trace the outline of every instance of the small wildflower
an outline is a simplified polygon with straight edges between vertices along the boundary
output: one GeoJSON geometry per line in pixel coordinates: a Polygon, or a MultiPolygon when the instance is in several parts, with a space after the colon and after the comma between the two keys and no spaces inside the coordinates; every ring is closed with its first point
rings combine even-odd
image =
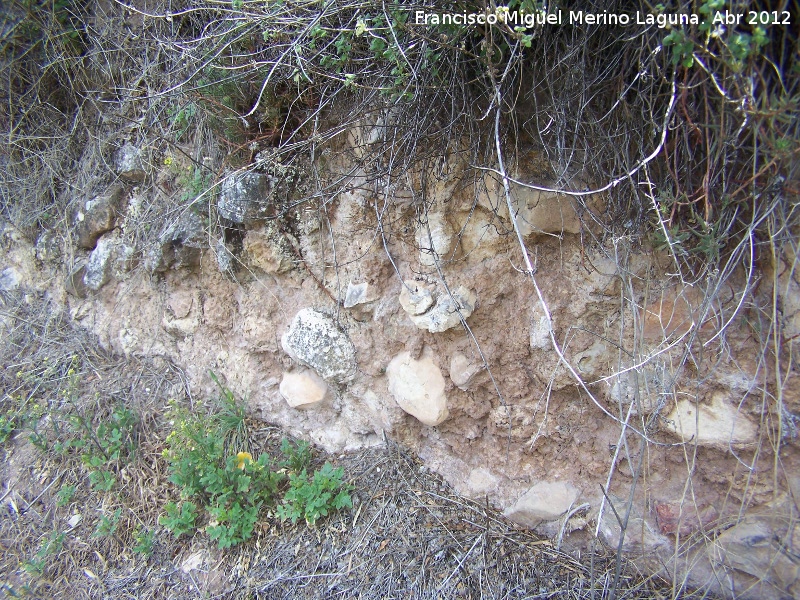
{"type": "Polygon", "coordinates": [[[252,455],[248,452],[239,452],[236,456],[236,467],[243,470],[245,467],[247,461],[252,461],[252,455]]]}
{"type": "Polygon", "coordinates": [[[163,163],[165,166],[171,166],[173,163],[173,158],[170,156],[165,157],[163,163]]]}

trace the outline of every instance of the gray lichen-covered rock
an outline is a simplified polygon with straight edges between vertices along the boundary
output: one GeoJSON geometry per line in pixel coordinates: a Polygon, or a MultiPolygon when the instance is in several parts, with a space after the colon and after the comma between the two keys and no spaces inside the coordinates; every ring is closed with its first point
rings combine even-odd
{"type": "Polygon", "coordinates": [[[92,250],[101,236],[114,228],[119,206],[123,196],[123,186],[115,185],[104,194],[87,201],[76,213],[73,218],[77,240],[77,245],[81,248],[92,250]]]}
{"type": "Polygon", "coordinates": [[[306,308],[297,313],[292,321],[288,330],[282,338],[282,348],[293,358],[302,364],[314,369],[320,376],[327,381],[342,383],[352,380],[356,374],[356,352],[353,344],[347,335],[329,316],[310,308],[306,308]]]}
{"type": "Polygon", "coordinates": [[[115,165],[117,173],[121,179],[134,183],[142,183],[146,177],[141,154],[141,150],[128,142],[115,153],[115,165]]]}
{"type": "Polygon", "coordinates": [[[193,268],[199,265],[202,250],[207,244],[207,238],[202,218],[194,212],[189,211],[184,213],[172,226],[167,229],[156,244],[152,246],[145,255],[144,268],[150,273],[163,272],[170,268],[193,268]]]}
{"type": "Polygon", "coordinates": [[[7,267],[0,271],[0,291],[8,291],[16,289],[20,286],[21,277],[18,271],[12,267],[7,267]]]}
{"type": "Polygon", "coordinates": [[[230,175],[222,183],[218,200],[217,207],[220,216],[233,222],[239,224],[251,223],[274,215],[274,207],[270,200],[271,183],[269,177],[259,173],[245,172],[230,175]]]}

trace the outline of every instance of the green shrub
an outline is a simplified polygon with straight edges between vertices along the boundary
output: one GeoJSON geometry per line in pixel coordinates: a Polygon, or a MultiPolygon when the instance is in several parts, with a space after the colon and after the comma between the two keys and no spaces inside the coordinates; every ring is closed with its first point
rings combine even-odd
{"type": "Polygon", "coordinates": [[[304,468],[300,473],[292,473],[289,477],[290,489],[286,492],[283,503],[277,510],[277,515],[284,520],[290,519],[294,523],[302,517],[308,524],[313,524],[321,517],[327,516],[330,512],[352,506],[352,500],[350,494],[352,486],[343,482],[343,468],[334,468],[327,462],[323,467],[310,477],[304,468]]]}

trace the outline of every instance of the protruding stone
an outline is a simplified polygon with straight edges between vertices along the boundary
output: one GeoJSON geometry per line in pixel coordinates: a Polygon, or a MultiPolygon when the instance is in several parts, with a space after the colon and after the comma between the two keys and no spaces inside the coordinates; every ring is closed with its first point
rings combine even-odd
{"type": "Polygon", "coordinates": [[[487,468],[479,467],[471,471],[466,481],[467,495],[474,498],[481,498],[490,495],[496,491],[501,480],[487,468]]]}
{"type": "Polygon", "coordinates": [[[410,315],[411,320],[421,329],[425,329],[432,333],[438,333],[461,325],[461,317],[467,319],[475,309],[477,302],[477,294],[463,286],[459,286],[452,291],[452,297],[444,291],[439,294],[433,307],[427,312],[421,315],[410,315]]]}
{"type": "Polygon", "coordinates": [[[375,299],[370,296],[370,285],[366,282],[355,284],[349,281],[343,304],[344,308],[350,308],[371,302],[375,299]]]}
{"type": "Polygon", "coordinates": [[[84,281],[84,276],[86,272],[86,264],[79,264],[72,269],[66,277],[65,286],[66,292],[70,295],[80,299],[85,299],[88,295],[89,291],[84,281]]]}
{"type": "Polygon", "coordinates": [[[313,371],[309,369],[305,369],[298,371],[284,373],[279,389],[281,395],[292,408],[309,408],[326,400],[329,394],[329,388],[326,382],[313,371]]]}
{"type": "Polygon", "coordinates": [[[530,321],[530,345],[533,350],[549,350],[551,347],[551,337],[550,333],[551,327],[546,315],[538,307],[532,313],[530,321]]]}
{"type": "Polygon", "coordinates": [[[386,369],[390,392],[400,407],[424,424],[432,426],[438,425],[447,419],[449,415],[445,390],[445,381],[439,368],[433,360],[429,350],[425,349],[422,356],[419,360],[414,360],[408,352],[403,352],[393,358],[386,369]]]}
{"type": "Polygon", "coordinates": [[[704,530],[714,525],[719,517],[717,510],[711,505],[694,506],[696,505],[689,501],[682,502],[681,501],[655,503],[655,509],[658,526],[662,534],[678,534],[683,537],[687,536],[699,530],[704,530]]]}
{"type": "Polygon", "coordinates": [[[356,363],[355,348],[346,333],[342,331],[332,318],[311,308],[306,308],[297,313],[288,330],[282,338],[282,347],[289,355],[302,364],[312,368],[325,380],[342,383],[352,380],[356,373],[356,363]]]}
{"type": "Polygon", "coordinates": [[[199,215],[191,211],[185,211],[173,225],[166,230],[157,243],[147,252],[144,262],[144,269],[150,273],[163,272],[170,268],[193,268],[200,264],[201,249],[207,246],[207,238],[203,221],[199,215]]]}
{"type": "Polygon", "coordinates": [[[91,253],[87,262],[83,278],[86,287],[90,290],[97,291],[107,283],[111,279],[113,258],[115,247],[115,240],[110,237],[103,237],[99,239],[95,248],[91,253]]]}
{"type": "Polygon", "coordinates": [[[115,156],[115,165],[117,173],[121,179],[134,183],[140,183],[144,181],[146,176],[143,166],[142,158],[140,149],[130,143],[126,143],[123,147],[118,150],[115,156]]]}
{"type": "Polygon", "coordinates": [[[416,240],[420,253],[420,262],[426,266],[434,266],[437,260],[446,260],[452,249],[453,243],[453,239],[450,226],[443,215],[439,213],[429,213],[427,216],[427,224],[423,223],[419,225],[416,234],[416,240]]]}
{"type": "MultiPolygon", "coordinates": [[[[629,515],[622,545],[622,551],[626,553],[650,553],[662,548],[671,546],[669,539],[657,533],[648,521],[644,519],[636,509],[632,508],[629,515]]],[[[617,551],[622,533],[619,522],[608,502],[613,502],[613,506],[619,515],[625,514],[628,501],[609,493],[602,516],[599,529],[600,538],[612,551],[617,551]]]]}
{"type": "Polygon", "coordinates": [[[74,216],[74,220],[78,247],[92,250],[101,236],[114,228],[117,213],[123,194],[123,187],[118,185],[110,188],[106,194],[94,198],[86,202],[83,206],[74,216]]]}
{"type": "Polygon", "coordinates": [[[52,230],[46,230],[37,238],[35,246],[36,257],[39,261],[46,262],[57,261],[61,256],[61,250],[56,233],[52,230]]]}
{"type": "Polygon", "coordinates": [[[761,519],[750,517],[724,532],[713,542],[713,560],[721,568],[728,569],[732,568],[753,577],[753,582],[747,586],[751,593],[747,597],[758,598],[797,598],[800,591],[800,561],[788,552],[768,522],[761,519]],[[786,594],[775,594],[779,590],[785,590],[786,594]]]}
{"type": "Polygon", "coordinates": [[[688,399],[679,400],[665,420],[665,428],[685,441],[725,450],[734,447],[746,447],[752,445],[757,440],[757,426],[741,409],[727,401],[722,393],[716,393],[709,404],[700,404],[688,399]]]}
{"type": "Polygon", "coordinates": [[[569,483],[561,481],[553,482],[542,481],[534,485],[511,506],[504,511],[504,516],[517,523],[526,527],[533,528],[543,522],[556,520],[569,511],[579,496],[579,491],[569,483]]]}
{"type": "Polygon", "coordinates": [[[433,306],[434,300],[432,291],[432,287],[417,281],[405,281],[401,290],[399,300],[401,306],[405,312],[412,316],[423,314],[433,306]]]}
{"type": "Polygon", "coordinates": [[[269,177],[260,173],[250,172],[243,172],[230,175],[222,182],[217,207],[220,216],[234,223],[245,224],[264,219],[274,214],[274,205],[269,201],[271,185],[269,177]]]}
{"type": "Polygon", "coordinates": [[[477,374],[483,370],[483,365],[471,362],[464,354],[457,353],[452,356],[450,364],[450,378],[456,386],[463,390],[467,390],[477,374]]]}
{"type": "Polygon", "coordinates": [[[575,208],[573,197],[563,194],[535,190],[512,184],[512,195],[518,211],[516,216],[517,222],[523,236],[540,233],[570,233],[575,234],[580,233],[581,224],[575,208]]]}

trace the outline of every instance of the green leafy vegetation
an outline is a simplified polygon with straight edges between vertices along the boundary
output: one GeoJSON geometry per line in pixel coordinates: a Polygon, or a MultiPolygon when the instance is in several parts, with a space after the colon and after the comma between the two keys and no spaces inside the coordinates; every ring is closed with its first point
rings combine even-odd
{"type": "Polygon", "coordinates": [[[289,488],[277,510],[278,517],[296,522],[301,517],[312,523],[333,511],[352,506],[349,492],[351,488],[342,482],[343,471],[327,464],[309,477],[307,470],[312,458],[309,444],[282,440],[281,450],[284,459],[277,463],[265,452],[256,459],[247,451],[233,452],[246,438],[244,409],[238,404],[230,390],[220,385],[222,395],[219,409],[215,411],[198,411],[191,413],[174,405],[171,416],[174,426],[168,437],[164,457],[169,463],[170,481],[178,487],[182,501],[168,503],[159,522],[176,536],[193,533],[203,522],[206,533],[223,549],[250,539],[262,511],[276,508],[288,471],[289,488]]]}

